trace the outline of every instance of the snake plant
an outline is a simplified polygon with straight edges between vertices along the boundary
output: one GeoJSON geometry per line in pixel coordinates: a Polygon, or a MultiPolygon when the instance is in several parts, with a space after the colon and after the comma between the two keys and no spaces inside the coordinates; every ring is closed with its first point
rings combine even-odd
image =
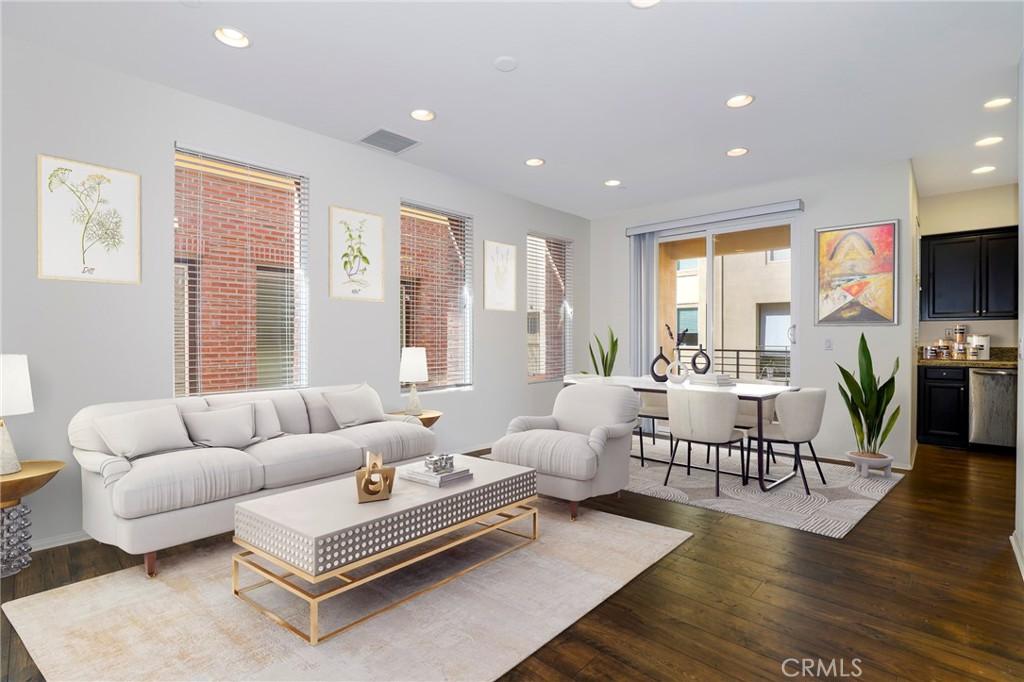
{"type": "Polygon", "coordinates": [[[851,372],[836,363],[844,382],[838,384],[839,390],[849,412],[859,452],[877,454],[897,422],[900,412],[899,404],[886,419],[886,414],[895,392],[895,377],[899,367],[899,360],[897,356],[890,378],[883,382],[874,373],[872,357],[865,336],[861,333],[858,352],[858,366],[859,381],[851,372]]]}

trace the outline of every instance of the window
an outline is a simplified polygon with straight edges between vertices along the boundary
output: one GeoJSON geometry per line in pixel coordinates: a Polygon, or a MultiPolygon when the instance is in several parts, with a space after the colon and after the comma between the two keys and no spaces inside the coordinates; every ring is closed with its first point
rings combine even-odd
{"type": "Polygon", "coordinates": [[[675,332],[677,336],[677,346],[682,347],[696,347],[700,344],[699,335],[699,308],[695,306],[690,307],[679,307],[677,310],[677,320],[675,332]]]}
{"type": "Polygon", "coordinates": [[[782,303],[758,303],[760,348],[767,350],[783,350],[789,348],[790,344],[789,337],[789,331],[791,323],[790,305],[787,301],[782,303]]]}
{"type": "Polygon", "coordinates": [[[791,248],[786,248],[770,249],[766,251],[767,258],[766,259],[767,262],[787,262],[791,260],[791,248]]]}
{"type": "Polygon", "coordinates": [[[424,347],[427,355],[428,381],[417,387],[429,389],[472,385],[472,218],[406,203],[401,207],[400,236],[401,271],[400,332],[403,346],[424,347]]]}
{"type": "Polygon", "coordinates": [[[308,289],[306,279],[308,248],[307,179],[178,149],[175,162],[174,381],[175,395],[303,386],[308,383],[308,289]]]}
{"type": "Polygon", "coordinates": [[[527,235],[527,319],[528,371],[529,381],[561,380],[572,369],[572,295],[573,276],[572,243],[564,240],[527,235]]]}

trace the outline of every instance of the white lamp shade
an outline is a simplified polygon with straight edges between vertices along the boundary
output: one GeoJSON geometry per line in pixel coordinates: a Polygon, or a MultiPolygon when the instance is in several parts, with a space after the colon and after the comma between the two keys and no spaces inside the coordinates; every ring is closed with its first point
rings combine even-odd
{"type": "Polygon", "coordinates": [[[9,354],[1,354],[0,359],[0,416],[7,416],[31,413],[34,409],[29,373],[27,355],[9,354]]]}
{"type": "Polygon", "coordinates": [[[428,371],[426,355],[426,349],[422,347],[406,347],[402,349],[400,365],[400,374],[399,379],[401,383],[407,383],[426,382],[428,379],[428,371]]]}

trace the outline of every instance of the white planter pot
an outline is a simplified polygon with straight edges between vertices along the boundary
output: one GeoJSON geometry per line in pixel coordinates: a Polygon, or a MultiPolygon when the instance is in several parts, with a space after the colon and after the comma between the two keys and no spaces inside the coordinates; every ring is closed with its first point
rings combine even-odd
{"type": "Polygon", "coordinates": [[[866,478],[870,476],[870,469],[882,469],[886,478],[891,477],[891,468],[893,461],[892,457],[883,453],[869,454],[853,451],[847,451],[847,456],[854,464],[859,475],[866,478]]]}

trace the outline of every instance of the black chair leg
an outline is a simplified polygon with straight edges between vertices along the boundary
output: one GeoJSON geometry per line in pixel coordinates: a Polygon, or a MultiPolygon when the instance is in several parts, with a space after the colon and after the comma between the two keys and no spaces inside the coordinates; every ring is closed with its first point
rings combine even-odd
{"type": "Polygon", "coordinates": [[[710,445],[706,445],[706,464],[710,464],[711,452],[711,447],[710,445]]]}
{"type": "Polygon", "coordinates": [[[652,445],[656,445],[656,422],[654,418],[651,418],[652,436],[652,445]]]}
{"type": "Polygon", "coordinates": [[[640,449],[640,455],[641,467],[645,466],[644,440],[644,436],[642,426],[638,426],[639,431],[640,435],[639,439],[640,449]]]}
{"type": "Polygon", "coordinates": [[[720,475],[720,449],[717,444],[715,447],[715,472],[716,494],[717,498],[720,494],[720,485],[719,481],[720,475]]]}
{"type": "MultiPolygon", "coordinates": [[[[667,486],[676,454],[676,448],[672,448],[670,458],[670,462],[667,469],[665,478],[664,485],[667,486]]],[[[677,446],[679,441],[676,441],[677,446]]]]}
{"type": "Polygon", "coordinates": [[[798,469],[801,475],[806,494],[810,495],[809,487],[802,463],[802,460],[800,454],[800,448],[799,444],[794,444],[795,469],[798,469]]]}
{"type": "Polygon", "coordinates": [[[687,475],[689,476],[691,472],[691,462],[692,446],[692,442],[687,441],[687,475]]]}
{"type": "Polygon", "coordinates": [[[821,478],[822,484],[827,485],[823,472],[812,443],[809,440],[807,444],[811,451],[812,457],[821,478]]]}

